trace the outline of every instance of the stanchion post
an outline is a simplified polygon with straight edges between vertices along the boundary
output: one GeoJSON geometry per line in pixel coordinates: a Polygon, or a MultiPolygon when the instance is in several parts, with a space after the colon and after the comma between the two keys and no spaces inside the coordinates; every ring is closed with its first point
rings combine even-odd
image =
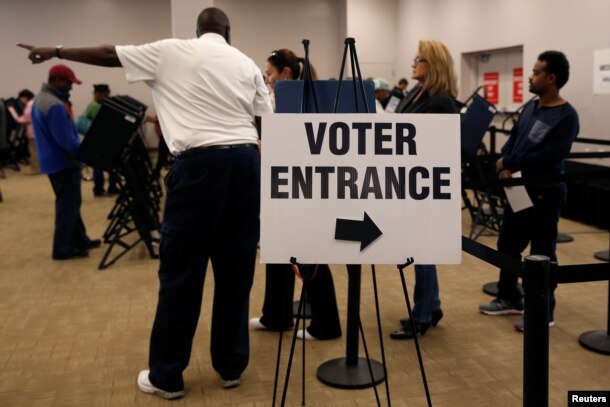
{"type": "Polygon", "coordinates": [[[608,299],[607,322],[606,330],[594,330],[585,332],[579,336],[579,343],[588,350],[602,354],[610,355],[610,278],[608,284],[608,299]]]}
{"type": "Polygon", "coordinates": [[[549,361],[549,313],[550,301],[549,286],[550,260],[547,256],[535,255],[526,256],[523,277],[523,285],[525,293],[524,309],[523,392],[523,407],[548,407],[549,361]]]}
{"type": "Polygon", "coordinates": [[[359,344],[358,329],[360,321],[360,307],[361,273],[361,265],[347,265],[349,279],[348,280],[348,302],[349,306],[347,312],[346,353],[346,365],[350,367],[354,367],[358,365],[359,344]]]}

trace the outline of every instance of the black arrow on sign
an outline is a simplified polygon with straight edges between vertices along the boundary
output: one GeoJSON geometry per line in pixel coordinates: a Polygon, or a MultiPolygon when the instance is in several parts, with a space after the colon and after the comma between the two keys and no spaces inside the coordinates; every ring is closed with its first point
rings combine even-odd
{"type": "Polygon", "coordinates": [[[381,230],[377,226],[368,215],[365,211],[363,221],[337,218],[336,223],[335,238],[336,240],[357,241],[361,242],[361,246],[360,251],[362,251],[382,234],[381,230]]]}

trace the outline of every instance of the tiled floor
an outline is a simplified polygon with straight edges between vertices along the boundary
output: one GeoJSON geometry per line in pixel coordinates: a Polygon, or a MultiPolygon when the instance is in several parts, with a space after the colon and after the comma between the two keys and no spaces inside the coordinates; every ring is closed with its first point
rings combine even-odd
{"type": "MultiPolygon", "coordinates": [[[[53,194],[46,176],[30,176],[7,170],[7,179],[0,179],[4,202],[0,204],[0,406],[165,406],[171,403],[139,392],[135,385],[137,372],[147,366],[148,341],[156,304],[158,260],[150,259],[143,245],[137,247],[107,270],[96,269],[105,248],[94,250],[89,258],[59,262],[50,260],[53,214],[53,194]]],[[[465,253],[462,266],[439,266],[439,277],[445,318],[420,341],[433,406],[522,406],[522,335],[512,328],[514,317],[489,317],[478,313],[477,303],[491,299],[481,291],[482,284],[497,279],[497,270],[465,253]]],[[[551,406],[566,406],[568,389],[610,389],[610,356],[593,353],[578,345],[578,336],[587,330],[606,329],[608,306],[608,282],[566,284],[557,290],[556,327],[551,329],[550,378],[549,394],[551,406]]],[[[209,362],[209,326],[213,281],[210,273],[205,288],[203,309],[190,365],[185,372],[186,397],[170,404],[174,406],[271,406],[278,335],[270,332],[251,332],[251,360],[240,387],[224,391],[209,362]]],[[[379,266],[377,270],[385,351],[393,406],[427,406],[413,341],[391,341],[387,335],[397,327],[397,320],[406,314],[399,276],[393,267],[379,266]]],[[[327,342],[308,342],[306,346],[306,404],[314,406],[368,406],[377,404],[372,389],[342,391],[322,384],[314,376],[319,363],[345,355],[345,337],[327,342]]],[[[559,230],[572,235],[575,241],[558,246],[561,264],[594,263],[593,252],[608,249],[608,232],[562,219],[559,230]]],[[[113,198],[93,198],[90,183],[83,182],[83,215],[90,235],[97,238],[104,232],[113,198]]],[[[370,352],[375,359],[380,360],[370,269],[364,268],[362,279],[361,317],[370,352]]],[[[297,346],[286,405],[301,405],[301,343],[297,346]]],[[[342,322],[345,329],[347,280],[344,266],[332,266],[342,322]]],[[[258,264],[251,300],[251,316],[259,316],[264,288],[264,267],[258,264]]],[[[284,336],[282,373],[286,367],[289,333],[284,336]]],[[[483,236],[478,241],[495,247],[495,236],[483,236]]],[[[383,405],[387,405],[384,385],[378,388],[383,405]]],[[[409,287],[413,285],[413,269],[406,270],[409,287]]],[[[470,226],[464,218],[465,231],[470,226]]]]}

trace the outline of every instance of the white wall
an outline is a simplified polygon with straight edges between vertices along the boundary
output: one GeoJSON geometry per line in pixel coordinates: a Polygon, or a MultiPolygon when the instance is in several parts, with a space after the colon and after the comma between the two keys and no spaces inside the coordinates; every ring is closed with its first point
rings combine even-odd
{"type": "Polygon", "coordinates": [[[397,59],[403,57],[397,52],[398,34],[398,20],[397,16],[398,6],[398,0],[348,0],[346,10],[347,36],[354,38],[359,63],[363,77],[381,77],[387,80],[390,85],[397,83],[398,79],[405,75],[401,72],[396,72],[395,68],[397,59]]]}
{"type": "MultiPolygon", "coordinates": [[[[523,45],[525,77],[541,50],[558,49],[565,52],[571,63],[571,80],[561,92],[578,110],[581,118],[581,136],[610,139],[610,95],[592,95],[593,49],[610,48],[610,1],[600,0],[308,0],[136,0],[0,0],[0,53],[1,57],[0,97],[15,96],[20,89],[29,88],[36,92],[45,80],[51,63],[32,65],[26,58],[26,52],[13,45],[18,41],[35,44],[77,46],[108,44],[138,44],[172,36],[189,37],[194,35],[195,19],[200,10],[213,4],[227,12],[232,22],[232,44],[245,52],[262,68],[270,51],[285,46],[303,55],[301,40],[307,37],[311,42],[311,58],[321,78],[336,77],[339,71],[345,36],[354,36],[363,76],[384,76],[392,83],[402,76],[410,77],[410,63],[419,39],[434,38],[445,42],[453,53],[459,71],[466,68],[461,54],[523,45]]],[[[73,100],[77,114],[91,99],[92,83],[108,82],[115,94],[129,94],[152,107],[150,93],[144,84],[127,85],[122,69],[102,68],[67,62],[85,83],[74,88],[73,100]]],[[[460,89],[460,98],[465,98],[473,89],[460,89]]]]}
{"type": "Polygon", "coordinates": [[[196,20],[201,11],[206,8],[214,6],[214,0],[171,0],[172,37],[186,39],[195,37],[196,33],[196,20]]]}
{"type": "Polygon", "coordinates": [[[267,57],[274,49],[289,48],[299,56],[304,56],[302,39],[310,39],[310,58],[321,80],[338,76],[345,35],[343,19],[344,11],[344,0],[284,0],[280,2],[275,0],[215,0],[213,4],[227,13],[231,21],[232,44],[253,59],[261,69],[264,69],[267,57]]]}
{"type": "MultiPolygon", "coordinates": [[[[528,77],[538,54],[550,48],[564,51],[571,65],[571,78],[561,92],[563,97],[572,103],[579,113],[581,125],[580,137],[610,139],[610,95],[592,95],[593,50],[610,47],[610,25],[607,20],[610,15],[610,2],[605,0],[459,0],[400,0],[399,9],[400,24],[399,29],[398,49],[407,57],[396,66],[398,71],[409,69],[410,59],[415,54],[418,40],[434,38],[443,41],[451,50],[459,70],[464,68],[459,62],[463,53],[523,45],[524,62],[524,79],[528,77]]],[[[475,89],[460,89],[460,98],[464,98],[475,89]]],[[[580,149],[582,145],[575,144],[575,149],[580,149]]]]}
{"type": "MultiPolygon", "coordinates": [[[[28,88],[35,93],[39,91],[41,84],[47,81],[49,68],[60,61],[55,59],[35,66],[27,59],[27,51],[15,46],[16,41],[36,45],[89,46],[103,44],[137,44],[165,38],[171,35],[170,5],[168,0],[127,1],[121,0],[26,0],[22,1],[8,0],[0,0],[0,49],[2,73],[0,77],[0,97],[6,98],[15,95],[23,88],[28,88]]],[[[152,100],[148,88],[142,84],[131,85],[126,82],[123,69],[98,67],[67,61],[62,62],[71,67],[84,84],[73,86],[72,99],[75,115],[81,114],[92,97],[93,83],[109,83],[113,94],[128,94],[148,105],[152,111],[152,100]]]]}

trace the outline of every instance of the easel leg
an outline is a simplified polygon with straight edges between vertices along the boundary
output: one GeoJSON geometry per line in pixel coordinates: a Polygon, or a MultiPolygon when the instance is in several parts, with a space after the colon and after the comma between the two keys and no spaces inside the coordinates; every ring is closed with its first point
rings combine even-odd
{"type": "MultiPolygon", "coordinates": [[[[281,404],[279,405],[284,406],[285,404],[290,376],[293,357],[296,343],[297,335],[301,321],[303,321],[303,329],[305,329],[305,322],[302,318],[302,314],[304,309],[305,297],[305,283],[303,285],[300,296],[297,320],[294,327],[288,363],[282,396],[281,404]]],[[[305,338],[303,338],[303,347],[305,347],[305,338]]],[[[303,376],[304,378],[304,371],[303,376]]],[[[304,387],[304,380],[303,385],[304,387]]],[[[303,356],[304,359],[304,353],[303,356]]],[[[304,395],[304,389],[303,392],[304,395]]]]}
{"type": "Polygon", "coordinates": [[[378,334],[380,345],[382,360],[383,369],[385,380],[386,395],[388,403],[388,407],[391,407],[391,401],[389,387],[389,382],[387,374],[387,368],[385,354],[381,324],[380,311],[377,284],[375,265],[372,265],[372,274],[374,295],[378,334]]]}
{"type": "MultiPolygon", "coordinates": [[[[398,266],[400,274],[402,285],[407,307],[409,318],[413,332],[417,333],[415,322],[413,318],[411,306],[405,279],[404,274],[404,268],[413,263],[412,258],[411,260],[402,266],[398,266]]],[[[428,406],[432,406],[429,390],[422,358],[418,340],[416,333],[414,337],[416,350],[424,387],[428,404],[428,406]]]]}

